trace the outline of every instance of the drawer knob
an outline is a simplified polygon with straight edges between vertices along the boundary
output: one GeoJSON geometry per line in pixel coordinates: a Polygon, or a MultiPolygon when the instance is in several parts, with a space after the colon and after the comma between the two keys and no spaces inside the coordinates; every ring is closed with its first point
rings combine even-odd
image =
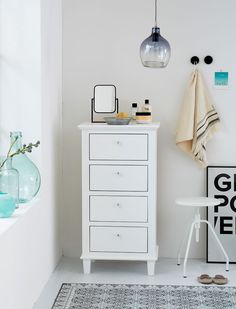
{"type": "Polygon", "coordinates": [[[118,233],[115,235],[118,237],[120,237],[120,234],[118,233]]]}
{"type": "Polygon", "coordinates": [[[120,203],[117,203],[116,206],[119,207],[121,206],[120,203]]]}
{"type": "Polygon", "coordinates": [[[120,141],[115,142],[118,144],[116,145],[120,145],[121,144],[120,141]]]}
{"type": "Polygon", "coordinates": [[[118,171],[117,170],[116,175],[120,175],[120,172],[118,171]]]}

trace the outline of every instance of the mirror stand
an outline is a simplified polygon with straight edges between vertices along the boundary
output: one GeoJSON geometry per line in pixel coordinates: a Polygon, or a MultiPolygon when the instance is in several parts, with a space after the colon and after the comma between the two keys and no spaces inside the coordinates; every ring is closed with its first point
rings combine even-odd
{"type": "Polygon", "coordinates": [[[96,112],[94,110],[94,98],[92,98],[91,101],[91,122],[94,123],[105,123],[104,118],[105,117],[110,115],[112,116],[114,114],[119,112],[119,101],[117,97],[116,99],[116,104],[115,111],[113,112],[100,112],[102,113],[96,112]]]}

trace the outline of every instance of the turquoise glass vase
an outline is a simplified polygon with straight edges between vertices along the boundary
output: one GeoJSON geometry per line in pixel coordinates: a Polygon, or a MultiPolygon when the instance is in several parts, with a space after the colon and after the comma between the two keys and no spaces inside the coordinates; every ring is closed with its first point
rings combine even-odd
{"type": "MultiPolygon", "coordinates": [[[[19,171],[19,203],[25,203],[31,201],[36,195],[40,189],[41,179],[39,171],[36,165],[30,160],[26,154],[22,153],[15,155],[12,159],[12,166],[19,171]]],[[[10,135],[12,148],[11,153],[17,152],[18,150],[22,148],[22,132],[11,132],[10,135]]]]}
{"type": "Polygon", "coordinates": [[[12,167],[12,158],[10,157],[7,158],[6,156],[0,156],[0,193],[7,193],[13,198],[16,205],[18,208],[19,198],[19,174],[17,170],[12,167]]]}
{"type": "Polygon", "coordinates": [[[13,213],[16,207],[15,201],[14,200],[11,195],[10,195],[7,193],[0,192],[0,218],[6,218],[10,217],[13,213]]]}

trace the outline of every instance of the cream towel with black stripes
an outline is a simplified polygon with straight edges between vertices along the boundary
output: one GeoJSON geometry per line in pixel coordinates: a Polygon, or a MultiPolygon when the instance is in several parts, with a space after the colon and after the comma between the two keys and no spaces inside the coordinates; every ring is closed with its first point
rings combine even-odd
{"type": "Polygon", "coordinates": [[[181,149],[191,156],[203,167],[207,167],[206,150],[206,146],[207,142],[220,127],[220,119],[211,101],[204,85],[202,77],[199,71],[195,69],[192,74],[186,91],[177,129],[176,140],[176,145],[181,149]]]}

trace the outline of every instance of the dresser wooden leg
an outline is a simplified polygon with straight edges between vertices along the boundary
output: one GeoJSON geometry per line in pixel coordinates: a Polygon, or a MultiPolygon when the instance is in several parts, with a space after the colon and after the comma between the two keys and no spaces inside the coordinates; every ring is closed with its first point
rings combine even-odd
{"type": "Polygon", "coordinates": [[[83,262],[83,268],[84,274],[90,274],[91,270],[91,260],[87,259],[84,259],[83,262]]]}
{"type": "Polygon", "coordinates": [[[147,272],[149,276],[151,276],[155,274],[155,263],[157,262],[153,261],[147,261],[147,272]]]}

